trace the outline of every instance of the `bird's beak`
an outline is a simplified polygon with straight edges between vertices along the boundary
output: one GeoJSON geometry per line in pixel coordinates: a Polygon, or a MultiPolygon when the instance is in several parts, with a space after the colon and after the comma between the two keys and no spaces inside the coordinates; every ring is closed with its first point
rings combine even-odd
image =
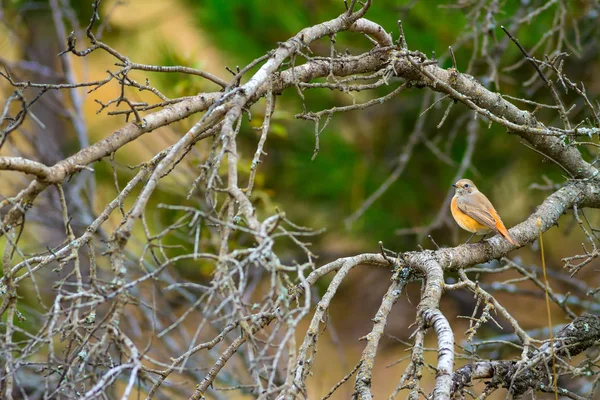
{"type": "Polygon", "coordinates": [[[455,188],[457,188],[457,185],[455,184],[450,185],[455,188]]]}

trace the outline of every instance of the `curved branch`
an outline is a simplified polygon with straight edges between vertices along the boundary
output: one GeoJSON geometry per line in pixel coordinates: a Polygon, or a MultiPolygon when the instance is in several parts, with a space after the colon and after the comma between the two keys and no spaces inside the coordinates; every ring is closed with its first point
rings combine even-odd
{"type": "Polygon", "coordinates": [[[435,387],[433,393],[433,399],[448,399],[450,394],[452,382],[452,374],[454,362],[454,338],[452,329],[448,321],[439,309],[429,309],[424,312],[423,317],[433,328],[438,338],[438,360],[435,387]]]}
{"type": "Polygon", "coordinates": [[[493,379],[488,385],[501,386],[510,389],[510,393],[516,397],[531,389],[535,389],[537,384],[545,379],[547,372],[546,363],[552,363],[553,352],[556,357],[572,357],[577,355],[589,348],[600,339],[600,316],[585,314],[576,319],[561,330],[553,342],[554,353],[550,344],[545,344],[536,355],[529,359],[524,367],[520,361],[483,361],[466,365],[457,370],[452,377],[452,394],[457,393],[465,387],[471,385],[472,381],[478,379],[493,379]]]}
{"type": "Polygon", "coordinates": [[[0,170],[9,170],[21,172],[28,174],[33,175],[37,177],[41,180],[46,180],[49,175],[51,171],[50,167],[38,162],[20,157],[0,157],[0,170]]]}
{"type": "MultiPolygon", "coordinates": [[[[409,55],[398,58],[395,64],[395,72],[404,78],[422,82],[434,90],[447,94],[454,99],[461,102],[478,113],[516,133],[544,154],[559,163],[576,178],[596,178],[599,171],[589,163],[584,160],[577,148],[569,146],[535,118],[531,113],[521,110],[498,94],[487,89],[472,76],[464,73],[459,73],[455,68],[443,69],[425,59],[419,59],[409,55]]],[[[569,133],[578,133],[576,129],[569,133]]]]}
{"type": "Polygon", "coordinates": [[[384,332],[387,320],[393,306],[398,300],[407,281],[396,276],[395,274],[392,283],[383,298],[381,305],[373,320],[375,322],[372,330],[365,338],[367,341],[360,363],[355,382],[355,392],[358,399],[372,399],[371,387],[372,385],[372,373],[379,342],[384,332]]]}
{"type": "Polygon", "coordinates": [[[443,293],[444,279],[444,273],[441,265],[435,258],[425,252],[414,256],[411,263],[416,269],[425,275],[425,286],[421,295],[421,300],[417,308],[417,312],[422,324],[422,328],[426,328],[432,326],[438,338],[438,361],[436,383],[433,395],[434,399],[445,399],[449,397],[451,387],[454,358],[454,339],[452,330],[447,320],[439,309],[440,301],[443,293]]]}
{"type": "Polygon", "coordinates": [[[380,46],[393,46],[393,41],[391,35],[386,32],[380,25],[366,19],[362,18],[359,19],[350,26],[348,30],[352,32],[361,32],[366,34],[372,37],[377,41],[380,46]]]}

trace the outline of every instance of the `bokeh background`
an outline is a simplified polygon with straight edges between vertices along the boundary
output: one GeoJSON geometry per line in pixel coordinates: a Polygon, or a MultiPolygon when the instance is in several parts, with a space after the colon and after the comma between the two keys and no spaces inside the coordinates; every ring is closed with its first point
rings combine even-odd
{"type": "MultiPolygon", "coordinates": [[[[292,221],[326,231],[311,240],[320,264],[348,255],[378,251],[378,241],[396,252],[436,246],[413,227],[429,227],[443,210],[441,223],[429,232],[438,246],[455,246],[469,237],[452,223],[444,203],[467,146],[467,124],[474,116],[461,104],[454,106],[441,129],[437,128],[449,102],[442,99],[421,117],[424,108],[441,98],[428,90],[413,88],[385,103],[365,110],[336,114],[320,137],[320,150],[314,161],[314,124],[294,117],[299,113],[359,102],[384,95],[398,83],[391,80],[390,86],[352,95],[324,90],[308,90],[303,100],[291,89],[278,98],[265,156],[259,170],[253,200],[264,216],[283,209],[292,221]],[[394,171],[410,136],[421,119],[423,133],[399,178],[360,217],[348,220],[394,171]]],[[[225,68],[243,67],[305,27],[333,18],[343,11],[343,1],[152,0],[106,1],[102,3],[103,40],[138,64],[194,66],[226,79],[232,76],[225,68]]],[[[469,2],[376,0],[366,16],[398,37],[397,21],[401,19],[409,49],[436,56],[444,68],[453,66],[447,48],[453,45],[458,70],[469,72],[492,90],[549,104],[552,96],[537,82],[526,84],[534,75],[532,66],[525,62],[508,71],[502,70],[523,60],[514,44],[496,47],[499,70],[498,81],[491,80],[489,68],[474,37],[499,43],[506,38],[500,28],[503,19],[510,20],[518,12],[537,9],[543,2],[469,2]],[[501,9],[493,26],[486,22],[486,11],[494,3],[501,9]]],[[[521,144],[519,138],[483,120],[477,135],[474,155],[464,177],[473,179],[496,205],[507,227],[524,220],[549,193],[534,187],[565,181],[563,170],[521,144]]],[[[372,319],[388,286],[391,271],[360,266],[347,278],[333,303],[310,388],[309,398],[320,398],[355,364],[364,346],[358,339],[370,331],[372,319]]],[[[61,68],[57,55],[66,45],[58,42],[47,2],[18,1],[3,4],[3,22],[0,26],[0,62],[10,67],[20,61],[35,61],[55,71],[61,68]]],[[[569,1],[563,49],[570,53],[563,67],[571,79],[583,82],[591,99],[600,95],[598,22],[598,1],[569,1]]],[[[394,308],[374,377],[375,397],[380,398],[391,393],[406,365],[407,348],[420,288],[415,282],[394,308]]],[[[67,118],[53,111],[51,96],[36,111],[48,130],[28,124],[1,154],[6,155],[19,149],[50,165],[80,149],[80,144],[67,118]]],[[[122,184],[131,174],[126,166],[146,161],[176,140],[200,117],[195,116],[147,135],[116,153],[115,160],[122,184]]],[[[105,102],[118,96],[120,87],[112,83],[84,96],[84,115],[90,142],[97,142],[125,123],[124,117],[107,115],[95,100],[105,102]]],[[[563,257],[578,253],[585,238],[569,214],[545,235],[547,268],[560,274],[563,257]]],[[[527,330],[547,326],[543,298],[528,284],[521,285],[527,293],[494,293],[527,330]]],[[[218,91],[218,87],[200,78],[178,74],[134,72],[139,82],[148,81],[168,97],[190,96],[205,91],[218,91]]],[[[514,33],[527,50],[533,47],[549,34],[554,45],[541,45],[534,55],[539,58],[555,47],[556,5],[536,15],[514,33]]],[[[30,250],[57,244],[60,214],[49,199],[49,207],[35,216],[23,239],[30,250]]],[[[152,205],[164,202],[187,204],[187,188],[197,176],[197,165],[191,163],[180,165],[153,196],[152,205]]],[[[459,345],[469,322],[457,316],[471,315],[476,300],[462,291],[445,296],[442,309],[453,327],[459,345]]],[[[88,80],[102,79],[115,62],[105,53],[97,52],[82,60],[72,56],[78,78],[88,80]]],[[[254,129],[262,124],[264,101],[252,108],[252,119],[239,134],[242,163],[249,167],[260,132],[254,129]]],[[[113,173],[108,163],[98,163],[95,167],[96,197],[89,200],[98,212],[114,197],[113,173]]],[[[212,272],[209,266],[190,261],[177,263],[176,274],[195,283],[208,280],[212,272]]],[[[358,34],[347,33],[336,36],[336,49],[357,54],[369,49],[370,43],[358,34]]],[[[0,171],[0,193],[4,199],[24,186],[23,176],[0,171]]],[[[523,265],[539,265],[539,248],[536,243],[510,255],[523,265]]],[[[69,4],[84,28],[91,14],[90,1],[73,1],[69,4]]],[[[593,262],[575,278],[596,288],[598,262],[593,262]]],[[[38,72],[10,68],[22,80],[48,81],[38,72]]],[[[151,223],[156,230],[178,216],[163,210],[151,223]]],[[[553,110],[540,110],[537,116],[547,124],[560,124],[553,110]]],[[[329,40],[322,40],[310,47],[317,54],[329,54],[329,40]]],[[[280,248],[284,261],[302,257],[296,248],[280,248]]],[[[480,332],[482,337],[506,333],[492,323],[480,332]]],[[[561,293],[576,290],[558,280],[552,282],[561,293]]],[[[592,225],[600,222],[597,211],[585,212],[592,225]]],[[[156,101],[150,94],[132,94],[137,101],[156,101]]],[[[555,323],[567,322],[558,308],[553,309],[555,323]]],[[[596,156],[594,148],[586,148],[583,155],[592,161],[596,156]]],[[[12,92],[5,81],[0,81],[3,96],[12,92]]],[[[349,387],[336,398],[348,398],[352,393],[349,387]]],[[[578,102],[571,116],[585,112],[578,102]]],[[[211,149],[199,146],[199,160],[211,149]]],[[[435,339],[431,333],[426,344],[435,347],[435,339]]],[[[435,365],[436,353],[429,353],[428,361],[435,365]]],[[[517,103],[522,109],[533,110],[533,105],[517,103]]],[[[573,92],[563,95],[568,105],[573,92]]],[[[435,373],[424,380],[426,388],[435,373]]]]}

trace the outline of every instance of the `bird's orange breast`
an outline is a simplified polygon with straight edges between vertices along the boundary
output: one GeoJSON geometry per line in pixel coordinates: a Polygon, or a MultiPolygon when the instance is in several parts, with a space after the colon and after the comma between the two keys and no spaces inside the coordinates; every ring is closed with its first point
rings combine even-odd
{"type": "Polygon", "coordinates": [[[455,195],[451,202],[451,212],[453,217],[459,226],[463,229],[472,233],[476,233],[481,234],[489,233],[492,229],[480,223],[460,210],[457,205],[457,199],[455,195]]]}

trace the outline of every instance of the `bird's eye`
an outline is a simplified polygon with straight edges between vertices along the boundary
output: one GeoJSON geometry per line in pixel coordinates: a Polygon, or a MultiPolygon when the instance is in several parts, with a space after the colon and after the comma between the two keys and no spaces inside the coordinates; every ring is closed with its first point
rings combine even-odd
{"type": "Polygon", "coordinates": [[[469,184],[465,184],[464,187],[467,188],[469,187],[469,184]]]}

